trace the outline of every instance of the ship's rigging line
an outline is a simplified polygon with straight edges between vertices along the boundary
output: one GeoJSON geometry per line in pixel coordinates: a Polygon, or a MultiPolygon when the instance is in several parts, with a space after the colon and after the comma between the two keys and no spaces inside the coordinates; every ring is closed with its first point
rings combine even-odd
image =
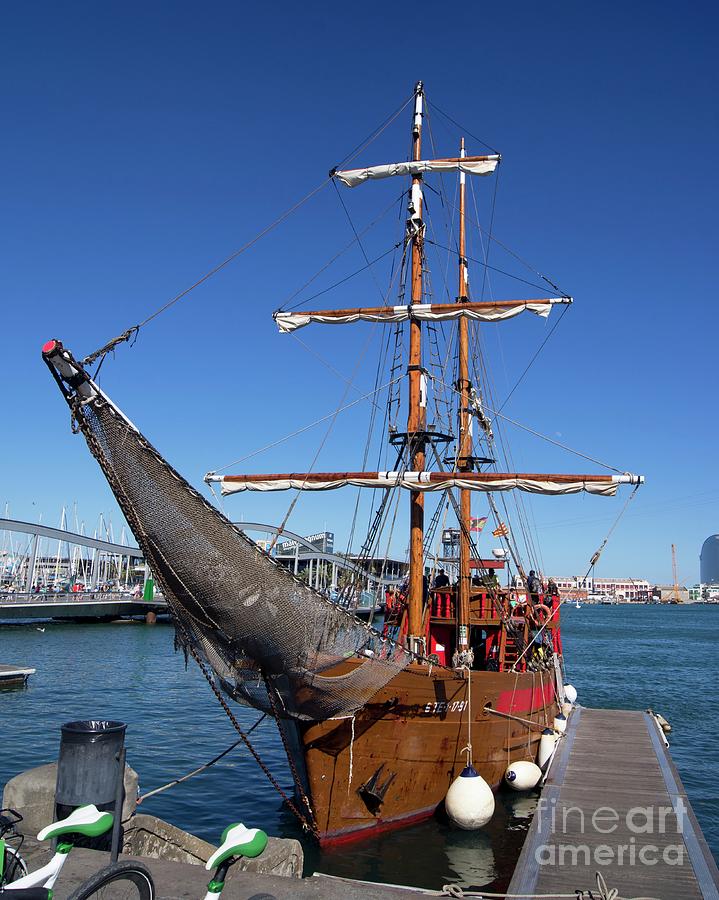
{"type": "MultiPolygon", "coordinates": [[[[358,237],[353,237],[353,239],[334,255],[301,286],[292,293],[280,307],[279,311],[291,311],[319,296],[330,291],[359,274],[401,245],[401,241],[366,265],[327,288],[299,301],[295,305],[287,305],[311,284],[325,271],[335,263],[341,256],[352,248],[358,241],[358,237]]],[[[364,235],[383,219],[385,215],[399,203],[406,194],[405,190],[398,198],[394,199],[377,217],[360,231],[360,237],[364,235]]]]}
{"type": "MultiPolygon", "coordinates": [[[[526,551],[531,565],[543,572],[544,567],[542,558],[534,539],[537,532],[532,505],[516,493],[512,498],[515,508],[526,551]],[[527,507],[532,515],[533,524],[531,529],[527,507]]],[[[477,229],[484,262],[481,296],[483,300],[488,286],[491,299],[495,298],[487,268],[492,247],[492,240],[499,180],[499,172],[495,181],[491,208],[489,230],[477,229]],[[488,240],[485,245],[484,235],[488,240]]],[[[473,343],[473,367],[477,375],[477,362],[480,362],[483,372],[483,379],[477,378],[481,396],[481,384],[486,385],[490,399],[494,404],[494,386],[490,379],[484,360],[479,355],[481,351],[480,332],[479,325],[472,328],[477,338],[473,343]]],[[[499,440],[504,457],[510,463],[509,468],[514,468],[513,455],[504,437],[503,428],[497,428],[499,440]]],[[[514,548],[506,535],[506,542],[513,560],[520,575],[524,576],[524,571],[517,554],[516,541],[514,548]]],[[[479,224],[479,208],[474,184],[470,180],[470,186],[477,224],[479,224]]],[[[488,447],[491,451],[495,443],[491,430],[485,436],[488,447]]],[[[502,496],[500,500],[504,509],[506,518],[510,519],[508,508],[508,499],[502,496]]],[[[490,504],[496,521],[499,517],[493,499],[490,504]]],[[[538,352],[542,352],[543,343],[538,352]]]]}
{"type": "MultiPolygon", "coordinates": [[[[243,742],[242,739],[238,739],[211,760],[196,768],[183,776],[177,778],[154,789],[148,791],[137,798],[138,805],[149,798],[165,791],[192,778],[205,771],[218,762],[243,742]]],[[[267,717],[267,713],[263,713],[254,723],[246,733],[248,737],[267,717]]]]}
{"type": "MultiPolygon", "coordinates": [[[[366,263],[366,268],[369,268],[373,280],[384,305],[386,303],[386,299],[391,289],[391,284],[388,288],[386,294],[382,289],[378,281],[372,265],[369,259],[361,239],[360,235],[357,231],[344,200],[340,192],[336,179],[332,179],[333,186],[356,240],[358,246],[366,263]]],[[[393,250],[402,245],[401,242],[392,248],[393,250]]]]}
{"type": "MultiPolygon", "coordinates": [[[[83,365],[89,366],[102,357],[101,364],[107,354],[115,349],[119,344],[130,341],[134,344],[140,329],[173,306],[196,288],[200,286],[236,259],[278,226],[324,188],[333,178],[331,173],[323,181],[282,213],[273,221],[247,242],[211,269],[195,282],[173,297],[138,324],[132,326],[83,359],[83,365]]],[[[392,114],[345,158],[341,162],[338,167],[346,165],[375,140],[401,113],[414,98],[413,94],[392,114]]]]}
{"type": "Polygon", "coordinates": [[[462,133],[467,135],[480,144],[490,150],[491,153],[499,155],[499,151],[494,148],[485,141],[473,134],[468,129],[461,125],[448,114],[439,108],[436,104],[425,97],[425,102],[427,110],[432,109],[436,110],[441,115],[453,124],[462,133]]]}
{"type": "MultiPolygon", "coordinates": [[[[371,328],[366,342],[357,359],[352,376],[344,391],[339,405],[332,415],[327,429],[308,469],[308,473],[312,472],[323,449],[331,433],[342,406],[346,398],[351,385],[358,373],[362,362],[371,344],[376,328],[371,328]]],[[[290,503],[286,513],[276,532],[273,536],[266,552],[271,554],[303,492],[304,484],[300,487],[290,503]]]]}
{"type": "MultiPolygon", "coordinates": [[[[356,494],[355,505],[351,522],[349,538],[347,545],[347,559],[351,556],[360,501],[360,490],[356,494]]],[[[375,403],[370,418],[370,424],[363,454],[362,463],[363,469],[366,465],[371,447],[372,436],[378,405],[375,403]]],[[[380,355],[375,376],[375,385],[376,385],[388,353],[390,341],[390,335],[388,331],[384,343],[384,350],[380,355]]],[[[388,389],[388,402],[385,406],[383,426],[386,426],[388,418],[389,400],[391,393],[388,389]]],[[[370,521],[374,510],[374,494],[370,508],[370,521]]],[[[380,468],[381,446],[378,455],[378,471],[380,468]]]]}
{"type": "Polygon", "coordinates": [[[366,393],[336,410],[262,447],[257,449],[234,461],[213,470],[207,474],[217,474],[231,467],[246,461],[251,458],[275,447],[294,437],[307,431],[366,400],[390,387],[395,383],[402,380],[403,376],[397,376],[379,387],[366,393]]]}
{"type": "MultiPolygon", "coordinates": [[[[396,270],[393,262],[392,272],[386,294],[382,290],[377,280],[370,261],[363,245],[361,237],[368,229],[359,234],[335,181],[335,188],[342,207],[354,236],[353,244],[357,243],[366,263],[364,269],[369,268],[383,303],[393,288],[395,275],[401,275],[403,265],[396,270]]],[[[371,525],[357,561],[358,565],[363,565],[365,555],[368,561],[374,543],[375,535],[379,539],[381,532],[383,512],[389,495],[385,494],[379,509],[375,516],[376,529],[373,533],[371,525]]],[[[373,406],[363,459],[363,468],[366,463],[370,447],[376,416],[377,404],[373,401],[373,406]]],[[[348,545],[347,556],[351,555],[351,546],[353,542],[360,499],[360,494],[358,490],[352,519],[350,541],[348,545]]],[[[383,361],[386,356],[389,345],[389,337],[384,344],[385,350],[380,352],[375,378],[375,386],[379,380],[383,361]]],[[[402,259],[403,263],[406,256],[407,246],[406,241],[401,240],[391,249],[395,250],[404,244],[402,259]]],[[[374,497],[370,506],[369,518],[371,524],[374,511],[374,497]]],[[[356,585],[356,577],[348,584],[348,590],[353,590],[356,585]]],[[[394,200],[388,209],[398,201],[394,200]]],[[[405,193],[400,196],[400,201],[405,193]]]]}
{"type": "MultiPolygon", "coordinates": [[[[479,217],[474,218],[465,211],[465,216],[468,222],[476,227],[480,233],[493,243],[497,244],[531,272],[539,277],[562,296],[569,296],[556,283],[526,260],[522,256],[493,234],[491,228],[488,233],[479,222],[479,217]]],[[[500,170],[497,169],[493,199],[493,205],[491,217],[493,221],[495,199],[498,189],[500,170]]],[[[470,184],[476,209],[476,200],[474,184],[471,180],[470,184]]],[[[446,198],[451,208],[457,211],[456,202],[449,203],[448,197],[446,198]]],[[[427,182],[425,186],[431,191],[438,193],[427,182]]],[[[496,270],[503,274],[515,277],[501,270],[496,270]]],[[[438,173],[441,180],[445,176],[441,173],[438,173]]],[[[453,252],[457,253],[456,248],[453,252]]],[[[532,285],[537,287],[541,285],[532,285]]]]}
{"type": "MultiPolygon", "coordinates": [[[[510,417],[495,410],[488,406],[484,408],[489,412],[525,431],[560,448],[618,474],[623,474],[625,471],[572,448],[548,436],[529,427],[510,417]]],[[[448,391],[459,394],[459,391],[452,385],[444,384],[448,391]]],[[[432,380],[442,381],[439,376],[430,374],[428,377],[432,380]]]]}
{"type": "MultiPolygon", "coordinates": [[[[402,264],[395,270],[394,260],[389,284],[386,293],[381,289],[359,234],[335,180],[334,182],[336,193],[357,243],[371,274],[383,302],[393,289],[395,275],[401,275],[407,250],[406,240],[402,239],[396,244],[394,249],[403,245],[402,264]]],[[[368,531],[356,563],[363,568],[369,561],[375,541],[379,542],[383,525],[382,520],[390,494],[386,492],[376,513],[374,509],[374,495],[370,503],[368,531]]],[[[376,403],[371,411],[362,464],[364,469],[369,454],[376,417],[376,403]]],[[[351,554],[360,503],[360,490],[356,495],[350,531],[350,538],[347,545],[347,560],[351,554]]],[[[375,377],[375,385],[379,381],[381,370],[389,348],[389,334],[382,343],[384,349],[380,351],[375,377]]],[[[358,577],[356,574],[347,585],[347,596],[356,589],[358,577]]],[[[397,460],[397,464],[403,456],[402,452],[397,460]]],[[[389,410],[385,409],[385,421],[389,410]]],[[[400,202],[405,193],[400,194],[400,202]]],[[[388,400],[391,395],[388,391],[388,400]]],[[[399,201],[393,201],[393,205],[399,201]]]]}
{"type": "Polygon", "coordinates": [[[517,380],[512,388],[499,407],[497,414],[504,408],[525,377],[554,332],[560,324],[569,307],[565,305],[537,350],[517,380]]]}
{"type": "Polygon", "coordinates": [[[599,559],[608,541],[624,513],[637,492],[639,485],[636,485],[633,491],[631,492],[617,518],[610,528],[601,545],[591,558],[589,567],[583,579],[585,581],[593,567],[599,559]]]}
{"type": "Polygon", "coordinates": [[[114,338],[83,359],[83,366],[92,365],[99,357],[103,358],[121,343],[136,339],[140,329],[169,309],[195,289],[203,284],[253,246],[263,237],[273,230],[326,186],[332,179],[328,177],[320,184],[286,210],[272,222],[251,239],[211,269],[191,285],[183,290],[149,315],[140,323],[130,327],[120,335],[114,338]]]}
{"type": "MultiPolygon", "coordinates": [[[[520,277],[507,271],[491,265],[467,254],[466,259],[490,270],[498,273],[527,285],[545,291],[545,286],[536,283],[520,277]]],[[[425,239],[427,243],[431,244],[450,253],[457,253],[453,248],[439,244],[429,239],[425,239]]],[[[547,283],[551,284],[547,278],[547,283]]]]}
{"type": "MultiPolygon", "coordinates": [[[[289,307],[283,305],[276,312],[289,312],[325,294],[330,292],[349,281],[353,278],[369,269],[390,254],[396,251],[403,244],[399,241],[387,250],[372,259],[367,261],[365,265],[347,275],[325,288],[289,307]]],[[[322,271],[328,267],[335,260],[332,260],[322,268],[313,279],[322,271]]],[[[347,247],[353,246],[358,241],[354,240],[347,247]]],[[[308,281],[305,286],[310,283],[308,281]]],[[[293,296],[297,295],[298,291],[293,296]]]]}
{"type": "MultiPolygon", "coordinates": [[[[485,248],[482,231],[479,232],[479,237],[483,252],[485,264],[488,264],[491,247],[491,237],[493,233],[494,220],[496,209],[496,204],[500,175],[500,171],[497,171],[494,183],[490,216],[490,221],[487,244],[485,248]]],[[[480,295],[480,300],[484,299],[486,286],[488,279],[488,272],[487,265],[484,266],[482,284],[480,295]]],[[[470,187],[477,216],[479,219],[476,195],[473,184],[470,180],[470,187]]],[[[490,294],[492,294],[490,282],[490,294]]]]}

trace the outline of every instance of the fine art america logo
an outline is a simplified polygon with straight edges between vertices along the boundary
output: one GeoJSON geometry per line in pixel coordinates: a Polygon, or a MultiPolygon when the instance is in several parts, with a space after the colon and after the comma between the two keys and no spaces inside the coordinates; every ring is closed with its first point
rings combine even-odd
{"type": "Polygon", "coordinates": [[[670,866],[683,865],[686,849],[682,837],[687,807],[681,798],[677,798],[675,806],[637,806],[621,812],[607,806],[597,808],[591,815],[583,809],[569,805],[558,805],[555,798],[548,800],[543,796],[539,801],[536,814],[539,834],[549,834],[549,840],[535,848],[535,860],[539,865],[562,866],[654,866],[661,862],[670,866]]]}

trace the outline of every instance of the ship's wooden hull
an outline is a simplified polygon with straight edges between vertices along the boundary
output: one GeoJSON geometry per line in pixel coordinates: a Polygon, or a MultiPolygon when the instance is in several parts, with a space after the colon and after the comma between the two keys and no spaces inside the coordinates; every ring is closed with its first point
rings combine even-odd
{"type": "Polygon", "coordinates": [[[471,708],[471,737],[473,765],[494,790],[499,786],[509,762],[521,759],[534,760],[542,728],[551,724],[557,711],[553,673],[471,672],[471,697],[466,674],[414,664],[400,673],[352,718],[339,718],[300,725],[292,754],[313,808],[321,843],[332,844],[415,822],[432,815],[439,808],[450,785],[465,766],[471,708]],[[484,708],[490,704],[494,710],[534,721],[536,728],[490,713],[484,708]]]}

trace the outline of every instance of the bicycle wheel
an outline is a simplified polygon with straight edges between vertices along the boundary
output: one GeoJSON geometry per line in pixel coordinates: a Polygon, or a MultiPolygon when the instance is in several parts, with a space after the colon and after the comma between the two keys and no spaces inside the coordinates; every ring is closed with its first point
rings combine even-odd
{"type": "Polygon", "coordinates": [[[10,845],[5,845],[4,850],[4,857],[3,864],[0,868],[2,875],[2,884],[8,884],[21,878],[28,874],[27,867],[22,857],[10,845]]]}
{"type": "Polygon", "coordinates": [[[110,900],[154,900],[155,896],[154,883],[148,869],[141,864],[134,862],[119,862],[111,865],[97,873],[80,886],[71,896],[68,900],[89,900],[93,898],[110,900]]]}

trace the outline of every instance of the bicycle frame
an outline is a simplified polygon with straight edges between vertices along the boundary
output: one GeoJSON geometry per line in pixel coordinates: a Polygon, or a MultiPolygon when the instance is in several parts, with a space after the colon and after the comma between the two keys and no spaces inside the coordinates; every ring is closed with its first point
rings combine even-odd
{"type": "Polygon", "coordinates": [[[240,857],[235,857],[222,863],[216,868],[208,885],[204,900],[218,900],[222,892],[225,885],[226,874],[231,865],[240,857]]]}
{"type": "Polygon", "coordinates": [[[24,888],[37,887],[44,887],[48,889],[52,889],[68,856],[74,845],[66,842],[59,842],[55,854],[47,864],[39,869],[17,880],[6,885],[3,889],[7,892],[24,888]]]}

